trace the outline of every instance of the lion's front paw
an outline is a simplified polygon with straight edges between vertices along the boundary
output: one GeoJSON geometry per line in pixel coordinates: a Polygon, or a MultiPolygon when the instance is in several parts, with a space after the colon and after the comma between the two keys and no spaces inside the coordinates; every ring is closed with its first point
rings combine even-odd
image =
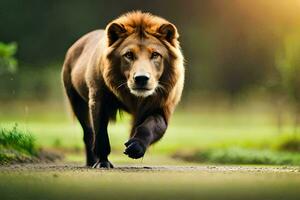
{"type": "Polygon", "coordinates": [[[133,138],[126,142],[125,144],[126,148],[124,152],[124,154],[128,155],[131,158],[136,159],[140,158],[144,156],[146,149],[146,147],[140,140],[133,138]]]}

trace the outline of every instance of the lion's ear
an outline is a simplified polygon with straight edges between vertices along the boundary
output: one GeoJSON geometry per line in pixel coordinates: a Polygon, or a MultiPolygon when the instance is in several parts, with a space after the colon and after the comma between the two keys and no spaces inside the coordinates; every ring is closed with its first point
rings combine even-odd
{"type": "Polygon", "coordinates": [[[107,30],[108,44],[109,46],[113,45],[116,41],[125,35],[126,31],[126,30],[122,24],[114,23],[112,23],[108,25],[107,30]]]}
{"type": "Polygon", "coordinates": [[[159,27],[158,31],[164,39],[174,46],[175,46],[177,40],[179,36],[179,35],[175,26],[176,25],[174,25],[170,23],[166,24],[164,24],[159,27]]]}

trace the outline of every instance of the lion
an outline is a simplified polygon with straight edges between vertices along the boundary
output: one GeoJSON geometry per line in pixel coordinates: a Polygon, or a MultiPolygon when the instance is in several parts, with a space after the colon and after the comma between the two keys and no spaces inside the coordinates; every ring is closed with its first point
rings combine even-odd
{"type": "Polygon", "coordinates": [[[109,121],[115,121],[118,111],[125,111],[132,115],[132,126],[129,140],[125,144],[124,154],[131,158],[136,159],[143,157],[148,147],[162,138],[167,128],[171,115],[181,98],[184,82],[184,60],[178,39],[179,35],[175,25],[160,17],[139,11],[133,11],[123,15],[109,23],[104,30],[95,30],[83,36],[70,47],[66,54],[62,70],[62,78],[65,91],[73,111],[83,129],[86,154],[86,165],[95,168],[113,168],[112,164],[108,159],[111,150],[107,128],[109,121]]]}

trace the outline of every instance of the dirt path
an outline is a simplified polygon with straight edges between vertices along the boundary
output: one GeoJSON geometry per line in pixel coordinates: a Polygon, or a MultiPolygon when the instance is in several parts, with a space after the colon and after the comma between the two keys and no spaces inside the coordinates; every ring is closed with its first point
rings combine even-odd
{"type": "Polygon", "coordinates": [[[143,200],[152,199],[239,199],[299,199],[300,195],[300,167],[268,167],[246,166],[211,166],[206,165],[184,166],[148,166],[142,164],[138,165],[117,165],[114,169],[108,170],[84,168],[77,164],[65,164],[34,164],[3,166],[0,167],[0,199],[127,199],[139,199],[143,200]]]}
{"type": "Polygon", "coordinates": [[[84,167],[79,164],[67,163],[51,163],[53,164],[46,163],[41,164],[16,164],[8,166],[0,166],[1,173],[10,172],[20,172],[24,171],[29,173],[50,171],[55,172],[55,171],[60,172],[68,171],[76,173],[87,171],[96,172],[96,171],[123,172],[186,172],[198,172],[202,173],[207,172],[230,173],[234,172],[239,173],[245,172],[250,173],[250,172],[257,173],[292,173],[296,175],[300,175],[300,167],[284,166],[249,166],[233,166],[211,165],[200,165],[186,166],[164,165],[150,166],[141,164],[125,165],[116,165],[115,168],[107,170],[108,169],[95,169],[84,167]]]}

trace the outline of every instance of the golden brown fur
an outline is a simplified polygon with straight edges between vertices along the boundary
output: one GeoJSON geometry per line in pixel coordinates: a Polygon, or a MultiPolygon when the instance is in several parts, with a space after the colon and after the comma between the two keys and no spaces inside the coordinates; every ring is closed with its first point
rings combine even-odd
{"type": "Polygon", "coordinates": [[[138,11],[125,14],[108,24],[105,30],[98,30],[88,33],[77,41],[67,52],[62,72],[63,83],[74,112],[83,128],[87,154],[87,165],[98,167],[113,167],[107,158],[110,151],[109,141],[107,133],[107,124],[110,119],[115,119],[117,110],[124,110],[133,115],[133,122],[130,140],[125,144],[127,148],[125,152],[129,157],[136,158],[143,156],[148,146],[160,139],[166,130],[169,119],[181,97],[184,80],[183,58],[178,41],[178,33],[174,25],[162,18],[138,11]],[[137,83],[135,77],[138,73],[149,74],[149,79],[142,89],[137,89],[137,83]]]}

